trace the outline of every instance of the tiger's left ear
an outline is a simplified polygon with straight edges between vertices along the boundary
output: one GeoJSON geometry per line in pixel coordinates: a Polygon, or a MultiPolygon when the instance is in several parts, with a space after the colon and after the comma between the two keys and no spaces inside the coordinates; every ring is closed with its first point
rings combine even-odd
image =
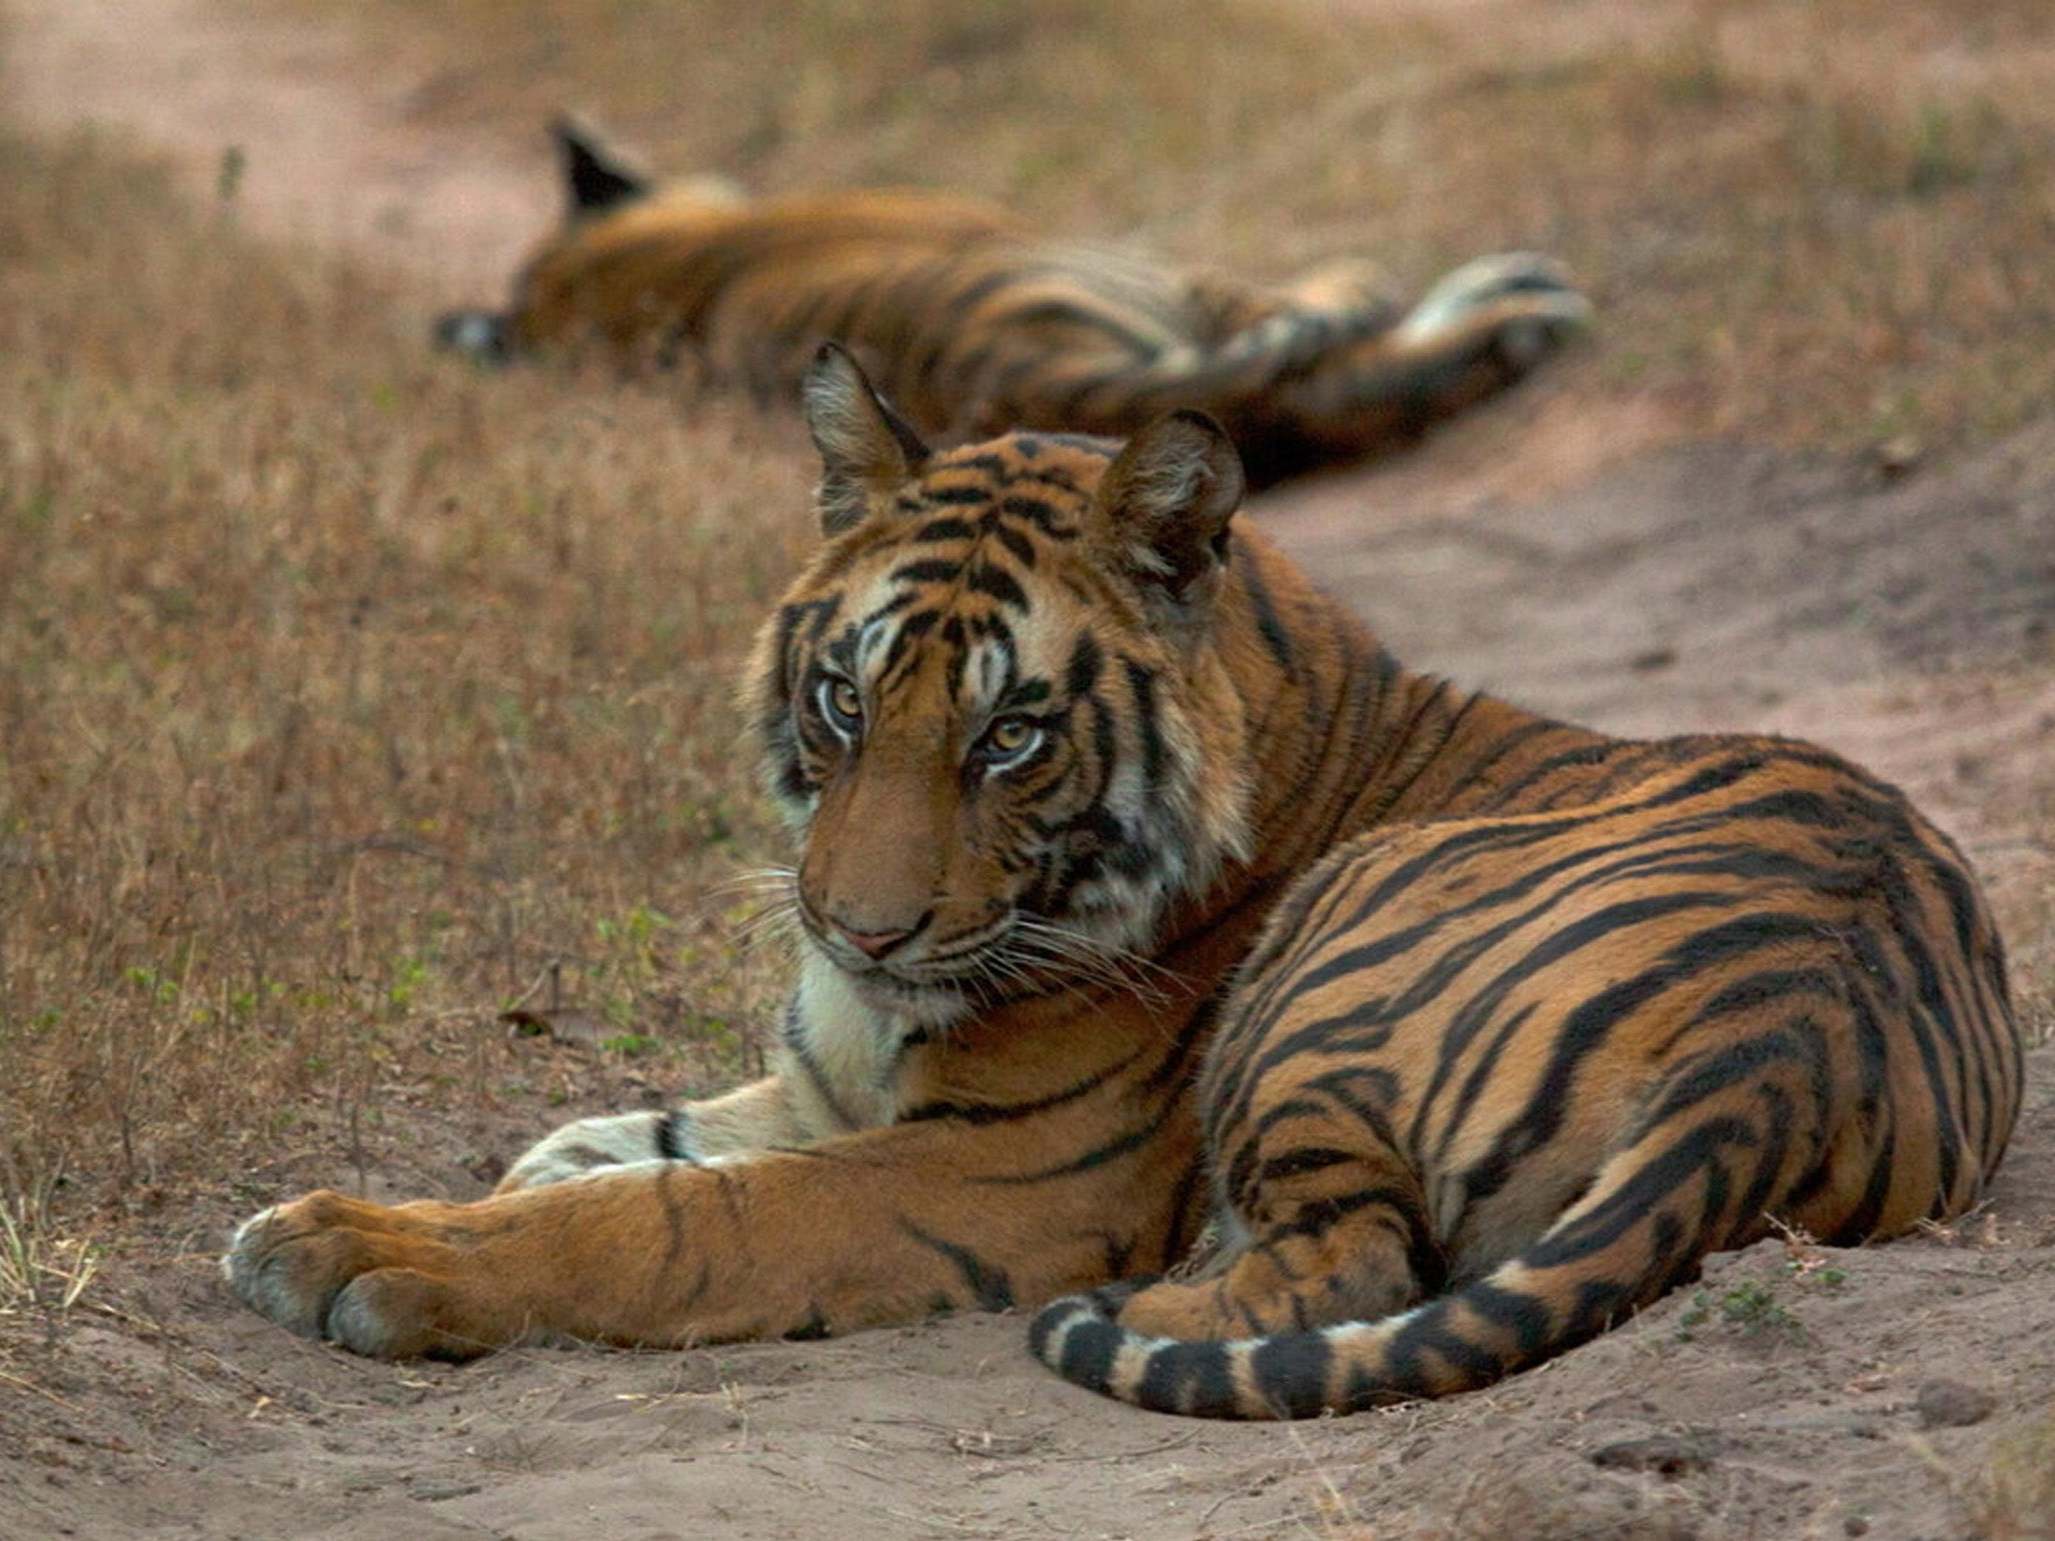
{"type": "Polygon", "coordinates": [[[838,344],[823,343],[801,386],[804,415],[824,465],[816,499],[824,533],[832,537],[853,528],[911,479],[930,453],[917,434],[882,398],[853,357],[838,344]]]}
{"type": "Polygon", "coordinates": [[[1175,601],[1195,600],[1226,559],[1228,523],[1241,504],[1246,484],[1242,461],[1231,439],[1215,420],[1201,411],[1179,410],[1145,427],[1130,440],[1103,476],[1097,496],[1103,538],[1115,560],[1139,583],[1160,585],[1175,601]]]}

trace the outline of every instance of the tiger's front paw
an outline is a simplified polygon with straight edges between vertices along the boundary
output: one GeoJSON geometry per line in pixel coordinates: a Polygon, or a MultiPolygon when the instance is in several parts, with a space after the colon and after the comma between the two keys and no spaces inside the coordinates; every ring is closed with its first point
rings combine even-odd
{"type": "Polygon", "coordinates": [[[321,1191],[259,1213],[238,1228],[222,1261],[223,1275],[242,1301],[295,1333],[375,1357],[469,1357],[512,1340],[505,1326],[465,1281],[467,1259],[461,1229],[424,1213],[449,1206],[411,1205],[399,1210],[321,1191]]]}

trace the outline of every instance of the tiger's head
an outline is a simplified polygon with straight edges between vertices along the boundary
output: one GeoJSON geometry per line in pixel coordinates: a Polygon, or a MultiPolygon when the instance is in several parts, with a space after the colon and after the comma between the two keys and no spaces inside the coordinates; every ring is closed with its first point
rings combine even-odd
{"type": "Polygon", "coordinates": [[[1172,904],[1205,891],[1226,862],[1249,855],[1245,714],[1213,625],[1243,481],[1236,450],[1212,420],[1189,411],[1163,418],[1125,444],[1025,432],[936,454],[891,410],[847,353],[826,346],[803,387],[807,421],[824,464],[817,504],[826,541],[761,633],[744,689],[772,793],[804,841],[794,898],[806,939],[878,1009],[937,1026],[981,1007],[1088,976],[1155,939],[1172,904]]]}

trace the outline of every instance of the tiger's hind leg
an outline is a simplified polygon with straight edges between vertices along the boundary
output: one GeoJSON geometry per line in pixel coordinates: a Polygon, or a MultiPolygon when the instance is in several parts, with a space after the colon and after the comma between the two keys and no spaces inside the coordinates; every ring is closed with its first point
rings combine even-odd
{"type": "MultiPolygon", "coordinates": [[[[1296,1277],[1280,1292],[1250,1262],[1263,1237],[1229,1262],[1212,1303],[1158,1284],[1127,1297],[1109,1289],[1054,1302],[1038,1316],[1030,1336],[1036,1354],[1071,1380],[1149,1408],[1210,1416],[1297,1417],[1474,1389],[1571,1347],[1629,1315],[1695,1271],[1708,1251],[1747,1244],[1813,1189],[1834,1128],[1845,1120],[1850,1078],[1825,1050],[1833,1035],[1820,1024],[1836,1003],[1821,1000],[1818,1020],[1804,1010],[1740,1027],[1693,1051],[1689,1046],[1644,1090],[1585,1191],[1534,1235],[1494,1238],[1513,1252],[1485,1275],[1424,1299],[1331,1313],[1310,1308],[1325,1292],[1319,1274],[1296,1277]],[[1302,1304],[1296,1314],[1275,1308],[1286,1299],[1302,1304]]],[[[1365,1188],[1352,1214],[1404,1216],[1408,1200],[1365,1188]]],[[[1329,1266],[1363,1268],[1366,1260],[1329,1244],[1329,1266]]],[[[1281,1256],[1294,1275],[1317,1260],[1303,1248],[1281,1256]]],[[[1335,1193],[1308,1216],[1322,1218],[1350,1202],[1335,1193]]],[[[1331,1225],[1322,1234],[1333,1243],[1364,1239],[1331,1225]]],[[[1399,1253],[1396,1230],[1381,1242],[1386,1259],[1399,1253]]],[[[1361,1287],[1352,1281],[1334,1293],[1340,1301],[1361,1287]]]]}
{"type": "Polygon", "coordinates": [[[1396,314],[1402,307],[1402,292],[1393,277],[1379,265],[1364,258],[1340,258],[1315,265],[1291,280],[1278,291],[1285,307],[1302,314],[1333,316],[1378,313],[1396,314]]]}
{"type": "MultiPolygon", "coordinates": [[[[1340,329],[1271,380],[1237,425],[1253,483],[1261,485],[1325,459],[1359,455],[1413,438],[1523,378],[1590,325],[1591,307],[1556,261],[1529,253],[1478,258],[1444,277],[1410,310],[1343,312],[1377,320],[1373,326],[1340,329]]],[[[1300,327],[1306,337],[1319,339],[1323,327],[1300,327]]]]}
{"type": "Polygon", "coordinates": [[[1119,1318],[1129,1330],[1169,1338],[1236,1339],[1384,1316],[1401,1310],[1443,1285],[1445,1265],[1431,1232],[1420,1182],[1398,1152],[1356,1114],[1308,1096],[1282,1099],[1244,1140],[1224,1148],[1219,1159],[1226,1194],[1222,1250],[1192,1278],[1168,1278],[1127,1296],[1119,1318]]]}

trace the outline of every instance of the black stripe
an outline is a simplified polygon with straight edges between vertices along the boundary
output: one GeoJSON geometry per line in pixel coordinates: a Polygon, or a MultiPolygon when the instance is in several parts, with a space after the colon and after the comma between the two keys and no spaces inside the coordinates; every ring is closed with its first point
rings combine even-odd
{"type": "Polygon", "coordinates": [[[834,1088],[816,1059],[806,1037],[796,997],[788,1006],[780,1034],[785,1046],[803,1070],[809,1083],[816,1091],[843,1129],[850,1130],[859,1126],[836,1095],[834,1088]]]}
{"type": "Polygon", "coordinates": [[[689,1111],[681,1107],[669,1110],[659,1119],[656,1132],[656,1145],[659,1156],[667,1160],[690,1160],[694,1158],[689,1137],[690,1117],[689,1111]]]}
{"type": "Polygon", "coordinates": [[[978,1308],[990,1311],[1003,1311],[1013,1308],[1015,1296],[1006,1270],[982,1258],[974,1251],[931,1234],[912,1222],[903,1219],[898,1222],[901,1231],[919,1243],[949,1260],[957,1269],[978,1308]]]}
{"type": "Polygon", "coordinates": [[[889,574],[892,581],[906,583],[952,583],[962,575],[963,568],[961,563],[934,558],[925,558],[903,564],[889,574]]]}
{"type": "Polygon", "coordinates": [[[1031,571],[1037,566],[1037,555],[1034,545],[1025,535],[1005,524],[993,521],[988,526],[990,534],[1002,544],[1021,565],[1031,571]]]}
{"type": "Polygon", "coordinates": [[[983,593],[1025,614],[1031,609],[1027,595],[1016,580],[1002,569],[989,563],[980,563],[970,569],[968,588],[983,593]]]}
{"type": "Polygon", "coordinates": [[[1589,743],[1558,753],[1534,765],[1513,781],[1501,787],[1489,807],[1492,812],[1501,811],[1521,795],[1563,770],[1601,765],[1614,755],[1638,747],[1628,740],[1605,740],[1597,743],[1589,743]]]}
{"type": "Polygon", "coordinates": [[[900,1115],[900,1122],[922,1121],[944,1118],[977,1126],[1027,1119],[1086,1096],[1134,1064],[1144,1051],[1139,1049],[1058,1092],[1027,1101],[995,1104],[930,1101],[900,1115]]]}
{"type": "MultiPolygon", "coordinates": [[[[1571,1083],[1581,1062],[1603,1045],[1614,1027],[1652,1000],[1690,978],[1734,958],[1784,941],[1819,941],[1827,931],[1814,916],[1761,911],[1734,917],[1699,931],[1671,950],[1655,967],[1609,986],[1571,1012],[1554,1038],[1551,1058],[1520,1116],[1501,1128],[1490,1152],[1463,1173],[1463,1182],[1470,1202],[1480,1201],[1503,1188],[1520,1160],[1553,1138],[1572,1102],[1571,1083]]],[[[1715,895],[1686,893],[1661,896],[1611,907],[1563,933],[1592,932],[1594,922],[1608,922],[1604,931],[1724,900],[1715,895]]],[[[1445,1155],[1457,1128],[1481,1094],[1489,1060],[1481,1063],[1436,1144],[1445,1155]]]]}
{"type": "MultiPolygon", "coordinates": [[[[1169,1345],[1151,1352],[1135,1395],[1138,1403],[1148,1408],[1200,1416],[1234,1416],[1242,1411],[1235,1389],[1230,1352],[1223,1343],[1189,1342],[1169,1345]]],[[[1070,1355],[1066,1353],[1063,1373],[1070,1379],[1070,1355]]]]}
{"type": "Polygon", "coordinates": [[[1290,680],[1296,681],[1298,677],[1297,659],[1289,631],[1276,609],[1274,601],[1261,574],[1259,560],[1244,542],[1235,541],[1235,569],[1241,577],[1254,613],[1258,633],[1276,663],[1290,680]]]}
{"type": "MultiPolygon", "coordinates": [[[[1717,1163],[1720,1151],[1729,1147],[1751,1148],[1756,1142],[1754,1131],[1746,1122],[1732,1116],[1705,1119],[1680,1132],[1674,1142],[1641,1163],[1599,1202],[1571,1221],[1559,1222],[1519,1255],[1518,1261],[1526,1268],[1539,1271],[1575,1265],[1612,1247],[1659,1212],[1664,1201],[1693,1178],[1717,1163]]],[[[1708,1238],[1693,1238],[1700,1251],[1708,1238]]]]}
{"type": "MultiPolygon", "coordinates": [[[[1639,838],[1573,852],[1529,872],[1514,882],[1418,924],[1326,958],[1290,978],[1287,987],[1265,1002],[1263,1020],[1235,1030],[1261,1057],[1236,1069],[1239,1086],[1234,1102],[1236,1116],[1245,1116],[1257,1077],[1309,1051],[1338,1049],[1340,1034],[1366,1028],[1374,1030],[1349,1040],[1352,1047],[1372,1048],[1388,1034],[1389,1025],[1425,1009],[1450,988],[1476,961],[1509,936],[1558,908],[1567,896],[1622,876],[1643,872],[1683,850],[1722,849],[1710,846],[1641,851],[1639,838]],[[1485,930],[1464,936],[1431,963],[1420,967],[1398,995],[1361,1000],[1344,1013],[1295,1024],[1289,1034],[1275,1035],[1277,1020],[1297,1000],[1348,974],[1392,961],[1454,921],[1531,893],[1537,885],[1576,867],[1624,851],[1628,855],[1585,874],[1485,930]]],[[[1460,1053],[1525,974],[1532,951],[1472,996],[1452,1025],[1437,1072],[1422,1101],[1412,1140],[1417,1142],[1428,1108],[1460,1053]]],[[[1543,949],[1563,946],[1559,933],[1536,944],[1543,949]]]]}
{"type": "Polygon", "coordinates": [[[998,504],[998,512],[1002,515],[1018,518],[1035,525],[1044,535],[1060,540],[1073,540],[1079,537],[1079,530],[1061,521],[1062,513],[1054,505],[1043,499],[1014,492],[1003,497],[998,504]]]}
{"type": "Polygon", "coordinates": [[[1133,659],[1123,658],[1130,689],[1135,701],[1137,730],[1142,742],[1144,784],[1152,793],[1162,787],[1167,761],[1167,751],[1158,720],[1158,710],[1155,698],[1155,677],[1151,670],[1133,659]]]}
{"type": "Polygon", "coordinates": [[[1277,1416],[1289,1418],[1314,1417],[1329,1407],[1328,1388],[1334,1357],[1333,1344],[1319,1332],[1288,1332],[1268,1337],[1250,1353],[1249,1366],[1256,1393],[1277,1416]]]}
{"type": "Polygon", "coordinates": [[[1103,659],[1101,649],[1092,635],[1088,632],[1079,635],[1073,648],[1066,672],[1066,693],[1074,701],[1085,696],[1097,682],[1101,671],[1103,659]]]}
{"type": "MultiPolygon", "coordinates": [[[[1070,1325],[1065,1339],[1059,1371],[1067,1380],[1100,1394],[1108,1394],[1110,1369],[1126,1334],[1115,1324],[1094,1315],[1070,1325]]],[[[1036,1319],[1038,1328],[1050,1313],[1036,1319]]]]}
{"type": "Polygon", "coordinates": [[[1072,1158],[1034,1171],[969,1179],[981,1185],[1012,1187],[1032,1185],[1093,1170],[1141,1149],[1155,1140],[1172,1117],[1182,1109],[1182,1099],[1169,1098],[1149,1121],[1087,1150],[1072,1158]]]}
{"type": "MultiPolygon", "coordinates": [[[[1134,367],[1136,362],[1154,358],[1160,350],[1157,343],[1111,310],[1096,296],[1068,299],[1038,296],[1006,310],[992,320],[993,326],[1030,328],[1042,325],[1072,326],[1097,332],[1128,350],[1136,358],[1124,362],[1123,367],[1134,367]]],[[[1084,341],[1078,338],[1075,345],[1082,346],[1084,341]]]]}

